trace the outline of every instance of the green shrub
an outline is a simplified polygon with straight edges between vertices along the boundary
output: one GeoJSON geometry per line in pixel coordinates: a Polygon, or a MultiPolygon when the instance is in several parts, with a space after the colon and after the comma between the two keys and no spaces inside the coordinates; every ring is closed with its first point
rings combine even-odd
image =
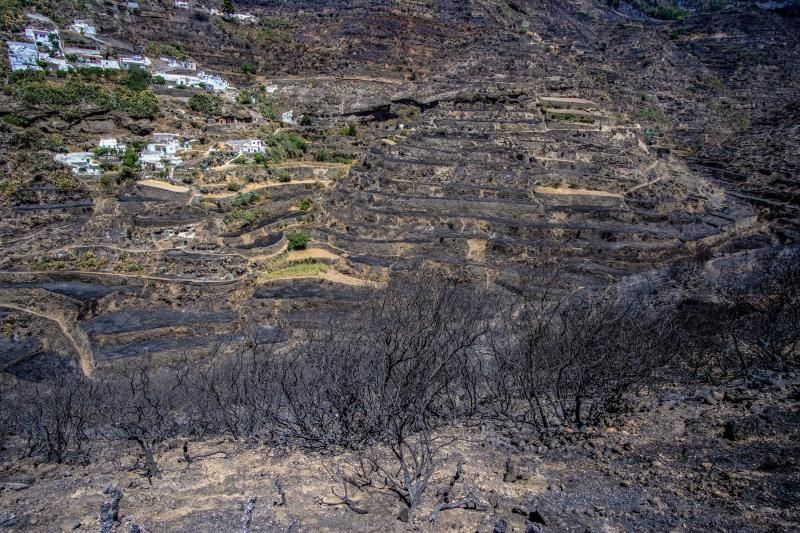
{"type": "Polygon", "coordinates": [[[220,114],[222,107],[222,100],[219,96],[207,93],[198,93],[191,96],[188,104],[191,109],[197,112],[202,113],[208,116],[217,116],[220,114]]]}
{"type": "Polygon", "coordinates": [[[355,158],[355,157],[349,154],[337,151],[334,151],[323,148],[318,150],[314,154],[314,159],[318,162],[330,162],[348,164],[352,162],[355,158]]]}
{"type": "Polygon", "coordinates": [[[17,115],[8,113],[5,113],[2,118],[3,122],[11,125],[20,127],[24,125],[23,119],[17,115]]]}
{"type": "Polygon", "coordinates": [[[303,157],[307,150],[308,144],[306,140],[296,133],[280,133],[266,139],[266,143],[270,148],[269,159],[274,162],[280,162],[289,159],[298,159],[303,157]]]}
{"type": "Polygon", "coordinates": [[[12,180],[8,179],[0,180],[0,196],[4,201],[9,199],[16,191],[16,184],[12,180]]]}
{"type": "Polygon", "coordinates": [[[259,200],[259,196],[256,192],[252,192],[241,193],[237,194],[232,201],[231,205],[235,207],[244,207],[255,203],[259,200]]]}
{"type": "Polygon", "coordinates": [[[245,63],[241,65],[241,72],[247,75],[254,75],[256,72],[256,66],[251,63],[245,63]]]}
{"type": "Polygon", "coordinates": [[[354,123],[350,123],[347,127],[343,128],[340,133],[345,136],[348,136],[353,137],[357,136],[357,131],[356,124],[354,123]]]}
{"type": "Polygon", "coordinates": [[[289,183],[292,179],[292,175],[288,170],[280,169],[274,176],[277,181],[283,183],[289,183]]]}
{"type": "Polygon", "coordinates": [[[307,245],[310,240],[310,234],[303,232],[292,232],[287,235],[288,246],[288,250],[305,249],[307,245]]]}
{"type": "Polygon", "coordinates": [[[122,165],[129,169],[138,169],[140,166],[138,160],[138,155],[136,147],[132,145],[127,146],[124,154],[122,158],[122,165]]]}
{"type": "Polygon", "coordinates": [[[25,78],[12,86],[13,95],[28,106],[53,110],[65,118],[79,118],[86,112],[83,108],[88,105],[102,111],[119,110],[134,118],[153,118],[158,112],[158,101],[150,91],[134,91],[121,87],[110,91],[99,85],[72,78],[61,84],[52,84],[43,79],[25,78]]]}
{"type": "Polygon", "coordinates": [[[95,270],[103,268],[106,264],[106,260],[103,258],[98,258],[93,252],[89,251],[80,257],[75,259],[74,266],[79,270],[95,270]]]}
{"type": "Polygon", "coordinates": [[[14,32],[22,29],[25,20],[24,11],[25,3],[21,0],[0,0],[0,30],[10,32],[14,32]]]}
{"type": "Polygon", "coordinates": [[[79,181],[71,174],[64,172],[57,172],[47,176],[47,181],[59,189],[66,190],[76,189],[79,185],[79,181]]]}
{"type": "Polygon", "coordinates": [[[132,261],[126,261],[121,267],[124,272],[132,273],[133,272],[140,272],[144,270],[144,266],[140,263],[132,261]]]}
{"type": "Polygon", "coordinates": [[[161,56],[171,56],[180,59],[184,59],[188,57],[188,54],[181,44],[176,43],[172,44],[166,43],[150,42],[145,46],[145,51],[148,55],[161,56]]]}
{"type": "Polygon", "coordinates": [[[227,184],[227,190],[234,192],[240,190],[244,187],[243,186],[240,182],[236,181],[234,181],[227,184]]]}
{"type": "Polygon", "coordinates": [[[121,170],[118,176],[118,182],[131,181],[137,179],[137,173],[135,169],[129,167],[125,167],[121,169],[121,170]]]}
{"type": "Polygon", "coordinates": [[[142,91],[148,87],[152,81],[152,75],[146,70],[141,68],[137,65],[133,65],[126,71],[126,75],[123,84],[129,89],[133,91],[142,91]]]}
{"type": "Polygon", "coordinates": [[[246,225],[250,224],[258,219],[260,215],[260,211],[253,209],[235,209],[226,213],[224,217],[224,222],[229,224],[232,223],[242,223],[242,225],[246,225]]]}
{"type": "Polygon", "coordinates": [[[116,89],[113,94],[115,101],[115,108],[125,113],[132,118],[153,118],[159,112],[158,100],[152,92],[148,91],[134,91],[123,89],[116,89]]]}
{"type": "Polygon", "coordinates": [[[304,211],[308,211],[313,206],[313,202],[309,199],[307,198],[302,200],[299,206],[299,209],[304,211]]]}

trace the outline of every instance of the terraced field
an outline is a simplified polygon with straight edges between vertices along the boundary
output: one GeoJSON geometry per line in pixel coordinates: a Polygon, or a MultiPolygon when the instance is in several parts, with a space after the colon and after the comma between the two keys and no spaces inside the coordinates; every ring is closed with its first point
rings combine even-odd
{"type": "MultiPolygon", "coordinates": [[[[225,76],[240,89],[270,91],[267,116],[231,96],[224,101],[224,117],[200,116],[187,107],[191,91],[155,87],[162,112],[151,120],[132,120],[109,114],[82,117],[73,125],[39,111],[30,114],[30,124],[48,134],[59,130],[70,147],[87,145],[96,126],[127,141],[144,142],[152,131],[174,131],[193,141],[184,165],[165,173],[142,172],[139,180],[110,184],[83,177],[75,188],[61,189],[36,174],[53,170],[44,163],[3,204],[0,225],[0,288],[15,302],[34,290],[88,339],[83,350],[101,370],[126,357],[200,351],[246,338],[250,321],[283,338],[326,321],[404,272],[439,268],[458,278],[514,289],[532,270],[561,271],[566,288],[605,285],[689,259],[698,261],[797,237],[797,74],[798,41],[792,19],[766,10],[757,17],[738,7],[673,22],[659,22],[591,1],[550,2],[337,0],[323,2],[262,0],[250,6],[264,21],[258,26],[241,25],[202,13],[151,3],[135,14],[109,4],[95,6],[100,31],[127,50],[143,49],[167,36],[207,70],[225,76]],[[216,149],[221,141],[242,137],[262,137],[271,148],[260,162],[216,149]],[[291,234],[308,235],[307,250],[289,250],[291,234]],[[299,152],[272,158],[291,134],[299,152]],[[278,121],[281,111],[293,111],[295,123],[278,121]],[[255,76],[241,71],[244,61],[255,66],[255,76]]],[[[57,352],[75,365],[80,355],[54,321],[28,313],[33,328],[63,337],[53,346],[24,344],[26,353],[57,352]]],[[[19,103],[2,96],[3,113],[21,113],[19,103]]],[[[31,150],[52,164],[49,150],[31,150]]],[[[6,155],[23,157],[3,144],[6,155]]]]}

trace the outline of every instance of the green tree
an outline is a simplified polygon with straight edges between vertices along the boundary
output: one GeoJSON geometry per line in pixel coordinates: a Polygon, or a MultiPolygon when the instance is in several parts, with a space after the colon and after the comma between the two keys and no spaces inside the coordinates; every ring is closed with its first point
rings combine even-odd
{"type": "Polygon", "coordinates": [[[190,98],[188,104],[191,109],[209,116],[218,116],[222,107],[222,101],[219,96],[207,93],[196,93],[190,98]]]}
{"type": "Polygon", "coordinates": [[[307,245],[310,240],[309,234],[302,232],[292,232],[287,235],[288,247],[289,250],[301,249],[305,249],[307,245]]]}
{"type": "Polygon", "coordinates": [[[137,64],[129,68],[126,73],[126,76],[123,82],[124,85],[131,90],[136,91],[141,91],[145,89],[150,85],[152,77],[148,71],[139,67],[137,64]]]}
{"type": "Polygon", "coordinates": [[[231,14],[235,12],[235,7],[233,1],[234,0],[223,0],[221,8],[222,13],[231,14]]]}
{"type": "Polygon", "coordinates": [[[245,63],[241,66],[241,70],[244,74],[249,75],[254,75],[256,72],[256,66],[251,63],[245,63]]]}

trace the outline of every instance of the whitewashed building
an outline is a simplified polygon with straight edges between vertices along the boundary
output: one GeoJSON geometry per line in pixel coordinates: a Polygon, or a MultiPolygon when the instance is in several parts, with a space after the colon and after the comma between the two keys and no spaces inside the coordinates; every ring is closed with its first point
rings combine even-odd
{"type": "Polygon", "coordinates": [[[29,70],[43,70],[38,64],[39,54],[35,44],[11,41],[7,41],[8,55],[10,64],[12,71],[29,70]]]}
{"type": "Polygon", "coordinates": [[[175,0],[174,2],[174,6],[178,8],[187,9],[191,8],[191,3],[187,0],[175,0]]]}
{"type": "Polygon", "coordinates": [[[161,77],[169,86],[174,87],[182,86],[191,87],[203,87],[210,91],[223,92],[228,89],[228,82],[219,76],[210,75],[204,72],[200,72],[197,76],[193,76],[180,74],[175,74],[164,71],[156,71],[153,76],[161,77]]]}
{"type": "Polygon", "coordinates": [[[165,57],[163,56],[159,58],[168,68],[175,69],[179,69],[195,71],[197,68],[197,64],[195,61],[188,59],[179,59],[171,57],[165,57]]]}
{"type": "Polygon", "coordinates": [[[257,17],[251,14],[240,13],[237,13],[230,15],[232,18],[240,22],[247,23],[255,23],[258,21],[257,17]]]}
{"type": "Polygon", "coordinates": [[[51,57],[45,54],[46,55],[40,55],[40,59],[47,63],[47,67],[52,70],[64,71],[65,72],[72,70],[71,65],[64,59],[51,57]]]}
{"type": "Polygon", "coordinates": [[[57,30],[46,30],[30,27],[26,27],[24,31],[26,37],[34,43],[52,47],[54,42],[59,42],[59,35],[57,30]]]}
{"type": "Polygon", "coordinates": [[[152,141],[147,144],[146,152],[159,153],[161,154],[172,155],[182,148],[177,134],[165,133],[154,133],[152,136],[152,141]]]}
{"type": "Polygon", "coordinates": [[[78,61],[78,67],[87,68],[95,68],[117,70],[121,69],[119,63],[114,59],[106,59],[101,56],[81,56],[78,61]]]}
{"type": "Polygon", "coordinates": [[[95,36],[97,32],[96,27],[88,21],[80,19],[76,19],[69,27],[70,30],[76,33],[91,36],[95,36]]]}
{"type": "Polygon", "coordinates": [[[296,119],[294,117],[293,110],[288,110],[290,111],[283,112],[281,116],[281,122],[285,124],[292,125],[297,125],[298,123],[296,119]]]}
{"type": "Polygon", "coordinates": [[[154,170],[162,170],[168,167],[176,167],[182,164],[182,160],[176,156],[157,151],[146,150],[139,154],[139,162],[143,167],[154,170]]]}
{"type": "Polygon", "coordinates": [[[135,66],[145,69],[151,66],[152,62],[148,57],[144,56],[137,55],[135,56],[119,56],[119,64],[122,69],[128,69],[135,66]]]}
{"type": "Polygon", "coordinates": [[[264,142],[260,139],[237,139],[235,140],[229,140],[224,142],[223,145],[230,150],[240,153],[246,153],[250,154],[259,153],[265,153],[266,149],[264,142]]]}
{"type": "Polygon", "coordinates": [[[73,174],[80,175],[96,176],[102,174],[102,170],[99,164],[94,157],[94,154],[90,152],[75,152],[66,154],[57,154],[53,157],[55,161],[70,167],[73,174]]]}
{"type": "Polygon", "coordinates": [[[208,74],[204,72],[198,72],[198,78],[205,84],[207,88],[217,92],[225,92],[229,86],[227,81],[223,78],[219,76],[208,74]]]}
{"type": "Polygon", "coordinates": [[[118,152],[123,152],[125,149],[125,144],[118,142],[116,138],[110,138],[106,139],[101,139],[98,144],[98,148],[106,150],[112,150],[118,152]]]}

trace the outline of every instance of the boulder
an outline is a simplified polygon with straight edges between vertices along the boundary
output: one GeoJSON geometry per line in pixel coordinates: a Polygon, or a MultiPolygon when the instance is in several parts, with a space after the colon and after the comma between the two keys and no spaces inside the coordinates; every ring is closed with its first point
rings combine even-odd
{"type": "Polygon", "coordinates": [[[86,133],[100,134],[101,133],[107,133],[111,131],[115,128],[114,122],[110,120],[83,120],[78,126],[79,131],[86,133]]]}

